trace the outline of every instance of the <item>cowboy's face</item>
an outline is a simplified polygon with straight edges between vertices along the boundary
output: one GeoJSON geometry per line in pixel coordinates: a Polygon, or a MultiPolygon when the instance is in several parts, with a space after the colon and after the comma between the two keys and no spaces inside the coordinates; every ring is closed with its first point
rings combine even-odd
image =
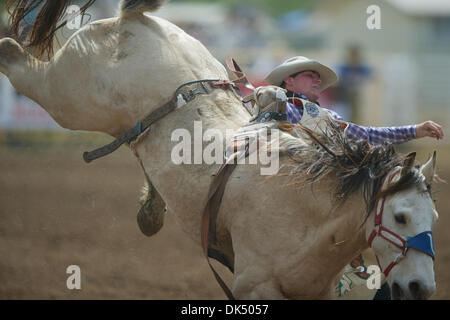
{"type": "Polygon", "coordinates": [[[311,101],[315,101],[319,98],[320,92],[319,88],[321,83],[320,75],[316,71],[304,71],[294,76],[294,77],[290,76],[285,79],[286,89],[298,93],[305,94],[311,101]]]}

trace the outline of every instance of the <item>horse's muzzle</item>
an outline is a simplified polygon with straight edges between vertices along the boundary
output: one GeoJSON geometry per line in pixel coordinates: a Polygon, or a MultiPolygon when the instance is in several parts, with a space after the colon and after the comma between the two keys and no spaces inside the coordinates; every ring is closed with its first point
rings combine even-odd
{"type": "Polygon", "coordinates": [[[393,281],[391,292],[391,296],[393,300],[425,300],[429,298],[433,295],[435,291],[435,287],[430,287],[425,285],[422,281],[418,280],[413,280],[408,283],[407,288],[406,286],[402,286],[397,282],[393,281]]]}

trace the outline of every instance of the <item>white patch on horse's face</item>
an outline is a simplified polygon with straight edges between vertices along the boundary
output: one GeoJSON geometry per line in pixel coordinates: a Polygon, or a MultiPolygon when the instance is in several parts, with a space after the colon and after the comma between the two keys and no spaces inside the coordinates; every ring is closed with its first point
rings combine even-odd
{"type": "MultiPolygon", "coordinates": [[[[386,198],[382,220],[382,225],[405,239],[408,237],[413,237],[425,231],[432,231],[437,219],[437,213],[433,202],[425,184],[423,178],[422,182],[418,188],[414,187],[397,193],[386,198]]],[[[436,286],[434,276],[433,263],[433,259],[428,255],[415,249],[410,248],[398,264],[394,266],[387,279],[392,289],[394,284],[401,290],[404,298],[416,299],[419,296],[427,298],[434,293],[436,286]],[[418,286],[422,289],[421,294],[413,293],[418,286]]],[[[387,267],[400,253],[400,249],[391,243],[377,236],[373,243],[373,248],[378,257],[381,266],[384,271],[387,267]]],[[[371,223],[369,228],[373,229],[373,224],[371,223]]]]}

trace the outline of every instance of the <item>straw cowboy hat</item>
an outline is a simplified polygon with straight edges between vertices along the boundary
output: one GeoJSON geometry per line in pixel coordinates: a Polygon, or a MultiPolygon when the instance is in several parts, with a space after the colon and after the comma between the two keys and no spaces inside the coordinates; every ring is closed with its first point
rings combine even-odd
{"type": "Polygon", "coordinates": [[[320,63],[302,56],[296,56],[289,59],[285,61],[280,65],[273,69],[270,73],[265,79],[266,82],[271,85],[280,86],[286,77],[299,72],[304,71],[310,70],[315,71],[320,74],[321,84],[319,88],[321,92],[322,91],[333,84],[338,81],[338,77],[334,71],[320,63]]]}

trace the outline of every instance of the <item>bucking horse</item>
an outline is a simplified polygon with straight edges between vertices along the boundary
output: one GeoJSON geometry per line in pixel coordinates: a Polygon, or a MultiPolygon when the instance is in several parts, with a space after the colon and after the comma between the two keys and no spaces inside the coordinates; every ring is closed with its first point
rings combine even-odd
{"type": "MultiPolygon", "coordinates": [[[[68,129],[103,132],[115,138],[114,143],[84,156],[87,162],[112,151],[124,143],[137,157],[149,184],[149,191],[173,214],[188,236],[202,247],[206,256],[216,258],[229,267],[234,274],[228,297],[240,299],[329,299],[335,297],[335,290],[345,265],[361,251],[371,247],[396,299],[421,299],[430,297],[436,289],[433,267],[434,255],[432,230],[438,216],[430,193],[435,170],[436,153],[423,165],[415,164],[415,153],[404,155],[396,153],[390,145],[372,146],[364,141],[348,142],[339,128],[330,123],[322,133],[313,132],[311,128],[291,125],[280,119],[268,119],[252,129],[256,134],[264,129],[270,130],[266,144],[245,144],[241,152],[215,153],[222,161],[209,162],[196,158],[192,163],[174,161],[174,148],[179,147],[180,133],[190,137],[191,155],[183,148],[181,159],[197,157],[195,151],[207,151],[214,137],[240,134],[255,117],[248,112],[225,67],[198,41],[170,22],[145,12],[156,11],[164,2],[160,0],[121,0],[118,17],[92,22],[74,33],[60,49],[53,53],[54,35],[65,23],[60,22],[69,1],[9,0],[13,34],[20,34],[25,19],[31,11],[41,8],[26,37],[0,39],[0,72],[6,75],[16,90],[38,103],[61,126],[68,129]],[[278,169],[273,175],[261,174],[267,163],[247,164],[244,159],[264,147],[268,153],[279,155],[278,169]]],[[[81,9],[81,14],[96,1],[90,0],[81,9]]],[[[228,150],[227,138],[217,144],[228,150]]]]}

